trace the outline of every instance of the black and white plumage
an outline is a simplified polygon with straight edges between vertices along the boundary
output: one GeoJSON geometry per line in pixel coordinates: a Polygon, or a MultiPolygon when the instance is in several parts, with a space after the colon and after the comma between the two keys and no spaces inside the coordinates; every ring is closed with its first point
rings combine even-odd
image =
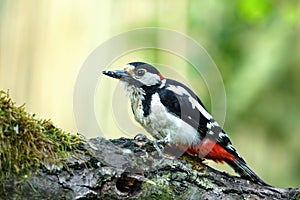
{"type": "Polygon", "coordinates": [[[226,162],[238,173],[243,177],[264,185],[268,185],[255,174],[246,164],[242,157],[237,152],[226,134],[219,125],[208,112],[201,101],[193,91],[183,84],[174,80],[164,78],[155,67],[149,64],[141,62],[133,62],[126,65],[124,70],[104,71],[104,74],[120,80],[126,94],[130,98],[132,110],[136,120],[157,140],[162,140],[171,145],[175,145],[184,149],[188,154],[196,155],[219,162],[226,162]]]}

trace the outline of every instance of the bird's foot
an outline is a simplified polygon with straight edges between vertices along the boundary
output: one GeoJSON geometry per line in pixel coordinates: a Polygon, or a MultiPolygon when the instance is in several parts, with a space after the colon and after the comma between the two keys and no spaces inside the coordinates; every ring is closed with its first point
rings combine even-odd
{"type": "Polygon", "coordinates": [[[155,140],[153,141],[153,145],[156,150],[158,153],[160,157],[164,158],[164,156],[163,151],[165,146],[169,145],[170,141],[169,143],[169,138],[167,137],[159,140],[155,140]]]}
{"type": "Polygon", "coordinates": [[[134,137],[134,141],[135,140],[138,142],[150,142],[151,140],[147,138],[147,136],[141,133],[139,133],[134,137]]]}
{"type": "Polygon", "coordinates": [[[163,152],[163,148],[165,148],[161,145],[159,140],[154,140],[153,143],[154,148],[155,148],[158,153],[158,155],[162,158],[164,158],[163,152]]]}
{"type": "Polygon", "coordinates": [[[158,153],[159,157],[164,157],[163,155],[163,151],[162,151],[164,147],[165,141],[163,140],[156,140],[150,141],[152,140],[148,139],[146,135],[140,133],[138,134],[134,137],[134,139],[138,145],[143,146],[147,143],[152,144],[155,149],[158,153]]]}
{"type": "Polygon", "coordinates": [[[138,143],[142,145],[143,143],[145,146],[145,143],[152,143],[153,146],[157,152],[159,157],[164,158],[164,154],[163,153],[164,147],[168,145],[169,143],[169,139],[168,137],[158,140],[154,140],[152,141],[148,139],[146,135],[140,133],[138,134],[134,137],[134,140],[138,143]]]}

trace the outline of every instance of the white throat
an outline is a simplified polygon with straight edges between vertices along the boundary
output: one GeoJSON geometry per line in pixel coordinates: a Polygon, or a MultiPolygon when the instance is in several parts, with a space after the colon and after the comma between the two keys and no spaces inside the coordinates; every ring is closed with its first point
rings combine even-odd
{"type": "Polygon", "coordinates": [[[126,95],[127,96],[129,97],[131,101],[136,101],[138,98],[143,99],[144,99],[143,95],[145,95],[145,93],[143,89],[141,88],[139,88],[129,84],[128,82],[124,81],[121,80],[120,83],[126,95]]]}

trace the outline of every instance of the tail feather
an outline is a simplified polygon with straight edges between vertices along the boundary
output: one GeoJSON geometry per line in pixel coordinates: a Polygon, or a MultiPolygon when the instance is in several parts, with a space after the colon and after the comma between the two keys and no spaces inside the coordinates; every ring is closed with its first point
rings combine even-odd
{"type": "Polygon", "coordinates": [[[258,183],[265,186],[272,186],[265,182],[249,168],[246,163],[242,158],[237,157],[233,160],[227,160],[226,163],[232,167],[235,171],[237,173],[242,177],[248,180],[250,180],[254,182],[258,183]]]}

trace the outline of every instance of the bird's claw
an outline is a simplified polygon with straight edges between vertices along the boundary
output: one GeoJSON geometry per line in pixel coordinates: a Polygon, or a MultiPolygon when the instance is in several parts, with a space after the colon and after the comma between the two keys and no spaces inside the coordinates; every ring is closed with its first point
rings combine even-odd
{"type": "MultiPolygon", "coordinates": [[[[169,138],[168,137],[158,140],[153,140],[152,142],[153,146],[157,152],[159,156],[159,157],[164,158],[163,151],[164,147],[168,145],[169,143],[169,138]]],[[[146,143],[150,141],[147,137],[146,135],[140,133],[138,134],[134,137],[134,141],[135,140],[140,143],[146,143]]]]}
{"type": "Polygon", "coordinates": [[[159,146],[160,144],[158,140],[154,140],[153,143],[154,148],[155,148],[158,153],[159,156],[163,158],[164,156],[162,151],[163,147],[161,149],[159,146]]]}
{"type": "Polygon", "coordinates": [[[135,140],[139,142],[148,142],[149,140],[146,135],[145,135],[141,133],[137,134],[134,138],[134,140],[135,140]]]}
{"type": "Polygon", "coordinates": [[[165,139],[155,140],[153,141],[153,145],[158,153],[160,157],[164,158],[163,151],[164,147],[168,145],[169,143],[169,142],[168,138],[163,138],[165,139]]]}

